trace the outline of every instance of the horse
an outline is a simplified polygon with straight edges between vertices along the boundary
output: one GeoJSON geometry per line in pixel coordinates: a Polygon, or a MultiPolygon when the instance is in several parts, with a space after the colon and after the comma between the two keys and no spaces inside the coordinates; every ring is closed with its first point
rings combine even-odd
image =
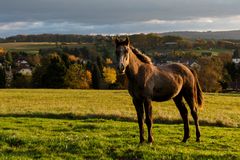
{"type": "Polygon", "coordinates": [[[203,94],[195,71],[180,63],[175,63],[158,66],[153,65],[151,59],[140,51],[132,46],[128,37],[125,40],[117,38],[115,40],[116,47],[117,69],[120,74],[126,74],[128,81],[128,91],[132,98],[132,101],[136,109],[139,128],[140,136],[140,143],[144,143],[144,110],[145,112],[145,121],[147,126],[148,132],[148,143],[153,143],[152,128],[153,121],[152,112],[152,106],[151,102],[154,101],[161,102],[173,99],[179,111],[183,121],[184,125],[184,134],[182,142],[186,142],[190,137],[189,128],[188,111],[183,101],[183,97],[185,99],[190,108],[192,117],[193,117],[196,130],[196,141],[200,143],[200,133],[198,116],[197,112],[198,108],[202,108],[203,104],[203,94]]]}

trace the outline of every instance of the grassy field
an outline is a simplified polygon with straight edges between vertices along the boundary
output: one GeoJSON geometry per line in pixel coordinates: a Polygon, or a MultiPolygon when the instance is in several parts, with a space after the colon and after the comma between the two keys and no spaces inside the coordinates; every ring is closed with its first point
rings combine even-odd
{"type": "Polygon", "coordinates": [[[136,114],[127,91],[78,90],[12,90],[0,90],[0,159],[108,159],[240,159],[240,95],[236,94],[205,94],[205,105],[203,110],[199,113],[202,136],[201,143],[195,142],[195,130],[192,124],[190,129],[192,136],[187,143],[181,143],[183,132],[183,126],[178,112],[172,101],[161,103],[153,103],[154,119],[153,134],[156,142],[151,146],[147,144],[139,145],[138,128],[136,121],[136,114]]]}
{"type": "MultiPolygon", "coordinates": [[[[3,48],[8,51],[22,52],[23,51],[30,54],[38,53],[39,49],[43,49],[56,48],[56,43],[54,42],[14,42],[10,43],[0,43],[0,48],[3,48]]],[[[64,47],[66,46],[71,48],[72,47],[81,47],[85,46],[88,47],[92,47],[93,45],[94,44],[86,43],[74,43],[76,42],[68,43],[63,43],[59,42],[58,45],[60,45],[64,47]]]]}

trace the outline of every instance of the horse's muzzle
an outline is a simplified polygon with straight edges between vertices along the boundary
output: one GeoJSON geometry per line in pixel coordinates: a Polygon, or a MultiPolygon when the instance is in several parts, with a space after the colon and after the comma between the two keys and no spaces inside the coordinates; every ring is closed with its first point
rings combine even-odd
{"type": "Polygon", "coordinates": [[[125,72],[125,68],[123,64],[119,64],[119,66],[117,67],[119,74],[124,74],[125,72]]]}

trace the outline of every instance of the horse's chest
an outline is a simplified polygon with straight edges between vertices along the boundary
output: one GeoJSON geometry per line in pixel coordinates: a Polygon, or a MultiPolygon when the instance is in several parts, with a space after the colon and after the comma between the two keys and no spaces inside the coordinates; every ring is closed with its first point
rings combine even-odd
{"type": "Polygon", "coordinates": [[[137,87],[137,85],[133,83],[129,83],[128,88],[129,93],[132,97],[137,98],[141,98],[141,93],[140,95],[141,91],[139,87],[137,87]]]}

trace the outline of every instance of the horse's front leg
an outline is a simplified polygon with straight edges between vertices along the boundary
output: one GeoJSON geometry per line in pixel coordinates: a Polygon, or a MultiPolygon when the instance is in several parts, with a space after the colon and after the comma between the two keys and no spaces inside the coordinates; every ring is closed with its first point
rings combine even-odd
{"type": "Polygon", "coordinates": [[[133,103],[135,107],[137,114],[138,121],[140,134],[140,143],[143,143],[144,141],[144,126],[143,128],[144,120],[144,115],[143,117],[144,113],[143,106],[143,101],[138,99],[133,99],[133,103]]]}
{"type": "Polygon", "coordinates": [[[146,118],[146,122],[148,129],[148,142],[151,143],[153,142],[152,129],[153,120],[152,115],[152,109],[151,100],[149,99],[145,99],[144,103],[146,118]]]}

